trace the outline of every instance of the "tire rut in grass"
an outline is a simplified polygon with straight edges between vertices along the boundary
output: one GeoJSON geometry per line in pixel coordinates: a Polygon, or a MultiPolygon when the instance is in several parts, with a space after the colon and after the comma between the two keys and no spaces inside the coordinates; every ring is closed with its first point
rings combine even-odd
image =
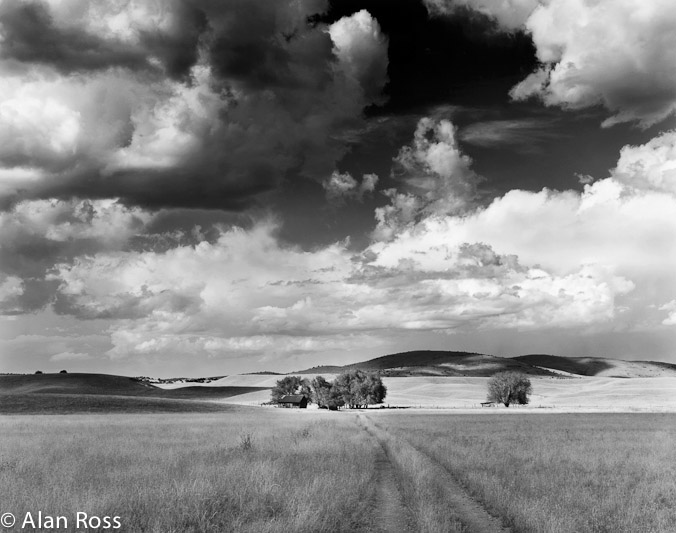
{"type": "MultiPolygon", "coordinates": [[[[509,533],[511,529],[503,527],[500,520],[492,515],[476,500],[470,494],[454,477],[447,468],[428,454],[411,444],[407,440],[403,440],[406,446],[423,458],[435,472],[444,487],[446,500],[468,533],[509,533]]],[[[371,420],[366,417],[360,420],[371,434],[378,440],[383,448],[387,450],[387,437],[391,438],[387,432],[378,426],[371,420]]]]}
{"type": "Polygon", "coordinates": [[[374,513],[375,517],[376,531],[387,533],[400,533],[412,532],[410,515],[404,502],[397,478],[395,468],[388,455],[386,448],[364,421],[360,414],[359,419],[362,426],[374,438],[377,447],[375,465],[378,483],[374,513]]]}

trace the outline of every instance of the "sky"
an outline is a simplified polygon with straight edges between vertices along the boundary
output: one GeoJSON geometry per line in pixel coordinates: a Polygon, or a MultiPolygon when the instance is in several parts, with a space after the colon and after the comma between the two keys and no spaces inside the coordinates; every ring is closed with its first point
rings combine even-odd
{"type": "Polygon", "coordinates": [[[676,362],[676,68],[676,9],[666,0],[0,0],[0,372],[93,372],[164,377],[221,375],[268,370],[286,372],[324,364],[345,364],[406,350],[460,350],[510,356],[534,353],[676,362]]]}

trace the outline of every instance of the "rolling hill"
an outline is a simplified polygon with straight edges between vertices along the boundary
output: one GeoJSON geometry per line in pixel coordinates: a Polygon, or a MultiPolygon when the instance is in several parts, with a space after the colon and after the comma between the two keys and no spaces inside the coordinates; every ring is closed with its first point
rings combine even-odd
{"type": "MultiPolygon", "coordinates": [[[[587,357],[565,357],[537,354],[506,358],[476,353],[444,351],[412,351],[393,354],[343,366],[321,366],[289,374],[321,375],[330,380],[343,371],[353,369],[380,372],[388,389],[387,404],[398,406],[462,408],[476,408],[485,399],[487,378],[500,371],[521,371],[531,376],[534,388],[532,403],[534,407],[572,409],[584,408],[676,410],[676,397],[673,392],[676,382],[676,365],[662,362],[627,361],[587,357]]],[[[270,390],[282,374],[258,373],[226,376],[202,381],[195,379],[153,384],[141,379],[114,375],[69,373],[60,374],[0,375],[0,414],[23,413],[27,414],[88,413],[110,413],[211,412],[230,408],[231,404],[256,405],[269,400],[270,390]]]]}
{"type": "Polygon", "coordinates": [[[65,374],[0,375],[0,413],[102,412],[207,412],[218,410],[218,406],[210,401],[227,399],[235,396],[269,390],[267,387],[247,386],[233,386],[211,387],[189,386],[173,389],[162,389],[136,379],[117,375],[73,373],[65,374]]]}
{"type": "Polygon", "coordinates": [[[541,368],[583,376],[630,378],[665,377],[676,377],[676,365],[664,362],[644,361],[629,361],[605,358],[587,357],[568,357],[539,354],[533,354],[515,357],[513,359],[529,365],[541,368]]]}
{"type": "Polygon", "coordinates": [[[555,376],[555,372],[512,358],[507,358],[475,353],[447,351],[410,351],[380,357],[363,362],[342,366],[321,366],[308,369],[295,373],[300,374],[318,374],[327,373],[336,374],[348,370],[378,371],[384,377],[442,376],[451,377],[488,377],[500,371],[519,371],[530,375],[543,376],[555,376]]]}

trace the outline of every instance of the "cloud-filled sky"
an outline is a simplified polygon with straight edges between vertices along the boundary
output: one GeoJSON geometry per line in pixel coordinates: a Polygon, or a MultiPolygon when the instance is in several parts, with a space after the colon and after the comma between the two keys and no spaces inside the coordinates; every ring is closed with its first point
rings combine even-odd
{"type": "Polygon", "coordinates": [[[536,353],[676,362],[676,27],[676,13],[667,0],[233,0],[135,0],[0,0],[0,372],[89,371],[152,376],[215,375],[264,370],[289,371],[326,363],[342,364],[411,349],[469,350],[505,356],[536,353]]]}

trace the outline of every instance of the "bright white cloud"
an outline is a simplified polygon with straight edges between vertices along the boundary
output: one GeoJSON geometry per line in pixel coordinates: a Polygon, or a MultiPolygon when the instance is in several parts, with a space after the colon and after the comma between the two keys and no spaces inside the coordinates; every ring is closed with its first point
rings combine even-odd
{"type": "Polygon", "coordinates": [[[335,47],[335,53],[339,60],[341,69],[349,78],[357,81],[361,86],[366,97],[371,100],[379,100],[387,78],[388,59],[387,55],[388,39],[382,34],[379,23],[364,9],[348,17],[344,17],[331,25],[328,30],[335,47]]]}
{"type": "MultiPolygon", "coordinates": [[[[510,191],[483,208],[472,207],[468,199],[479,177],[472,172],[469,159],[459,151],[450,122],[422,121],[411,144],[398,154],[399,179],[405,191],[389,190],[390,205],[376,211],[379,228],[396,228],[357,254],[346,241],[308,251],[281,244],[275,223],[262,222],[249,229],[221,230],[218,239],[156,251],[131,250],[125,243],[154,219],[143,210],[125,208],[115,201],[81,202],[44,201],[24,202],[5,215],[3,237],[9,244],[41,236],[40,247],[73,242],[76,247],[63,257],[45,255],[54,267],[45,281],[57,287],[54,308],[60,314],[110,320],[111,357],[193,354],[288,354],[327,351],[329,347],[380,346],[394,333],[505,330],[574,329],[578,332],[662,328],[672,324],[676,287],[676,196],[671,186],[672,134],[668,133],[644,145],[624,148],[612,176],[586,185],[584,191],[510,191]],[[447,206],[461,199],[463,210],[447,206]]],[[[16,264],[1,288],[11,300],[22,291],[16,264]]],[[[371,180],[339,179],[346,193],[370,187],[371,180]]]]}
{"type": "Polygon", "coordinates": [[[378,222],[374,235],[377,240],[387,240],[420,217],[438,214],[460,214],[472,207],[476,192],[476,185],[481,179],[471,168],[471,159],[461,152],[457,143],[455,126],[448,120],[435,120],[431,118],[423,118],[418,122],[412,144],[402,147],[394,161],[393,177],[402,182],[403,193],[393,189],[383,191],[391,200],[390,204],[376,210],[376,218],[378,222]]]}
{"type": "Polygon", "coordinates": [[[120,249],[127,246],[131,238],[139,234],[156,216],[138,208],[128,208],[113,200],[35,200],[21,202],[8,211],[0,213],[0,276],[5,275],[12,279],[21,279],[21,293],[8,300],[14,312],[27,312],[42,308],[53,298],[54,289],[57,284],[46,279],[47,273],[53,269],[55,262],[68,261],[80,255],[120,249]]]}
{"type": "Polygon", "coordinates": [[[676,326],[676,299],[665,304],[659,308],[659,310],[668,312],[668,316],[663,320],[662,324],[670,326],[676,326]]]}
{"type": "Polygon", "coordinates": [[[335,201],[339,202],[346,198],[355,198],[362,201],[364,195],[374,191],[378,181],[378,176],[375,174],[364,174],[360,183],[348,172],[342,173],[334,171],[330,177],[323,184],[326,191],[327,198],[331,201],[335,201]]]}
{"type": "Polygon", "coordinates": [[[676,131],[668,131],[640,146],[626,146],[621,150],[619,160],[616,167],[613,171],[613,176],[619,181],[633,188],[670,193],[676,196],[676,131]]]}
{"type": "MultiPolygon", "coordinates": [[[[162,353],[170,344],[194,352],[201,350],[252,353],[278,342],[278,353],[301,352],[342,342],[348,335],[366,336],[374,346],[383,341],[381,331],[447,330],[452,329],[567,327],[608,323],[616,315],[615,298],[632,290],[633,284],[602,265],[579,266],[573,271],[558,275],[552,268],[523,266],[515,256],[499,256],[488,245],[464,244],[419,248],[398,258],[392,255],[403,249],[405,238],[374,245],[357,257],[342,243],[310,252],[282,247],[274,237],[274,226],[261,225],[249,232],[234,229],[223,234],[217,243],[177,248],[164,253],[136,252],[100,254],[60,266],[54,278],[60,280],[61,311],[85,318],[113,318],[111,357],[162,353]]],[[[419,227],[421,242],[431,237],[419,227]]]]}
{"type": "Polygon", "coordinates": [[[16,164],[11,166],[19,166],[28,162],[33,163],[70,157],[75,154],[80,127],[80,117],[78,113],[52,98],[39,99],[29,96],[18,95],[0,102],[0,160],[16,164]]]}
{"type": "Polygon", "coordinates": [[[643,128],[659,122],[676,111],[676,73],[673,68],[676,58],[676,13],[670,0],[494,0],[424,0],[432,14],[453,14],[460,7],[472,9],[492,18],[506,31],[523,30],[531,34],[541,66],[511,90],[511,96],[517,100],[537,97],[547,105],[573,109],[602,105],[614,114],[602,124],[608,126],[623,122],[638,122],[643,128]]]}
{"type": "Polygon", "coordinates": [[[638,2],[633,0],[551,0],[542,3],[528,18],[525,27],[532,37],[537,50],[537,57],[544,65],[513,89],[512,96],[518,100],[533,96],[541,98],[546,104],[576,109],[601,104],[614,114],[603,123],[608,126],[621,122],[637,121],[645,127],[660,121],[676,111],[676,72],[673,68],[676,58],[676,13],[670,0],[653,0],[638,2]]]}

